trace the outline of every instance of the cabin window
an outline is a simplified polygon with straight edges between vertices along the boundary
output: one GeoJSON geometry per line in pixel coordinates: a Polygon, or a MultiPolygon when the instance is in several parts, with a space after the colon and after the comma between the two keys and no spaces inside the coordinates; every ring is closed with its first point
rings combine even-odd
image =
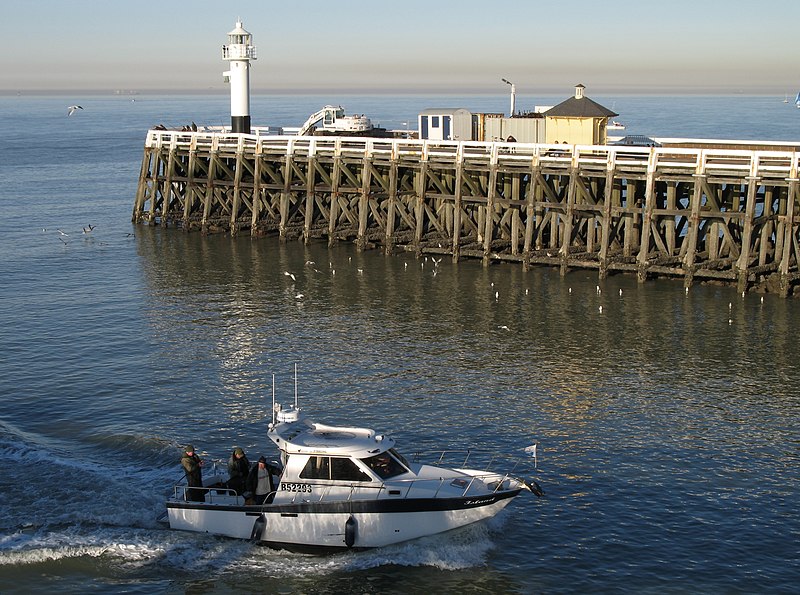
{"type": "Polygon", "coordinates": [[[357,465],[349,458],[337,457],[311,456],[300,474],[301,479],[329,480],[350,481],[372,481],[371,477],[359,469],[357,465]]]}
{"type": "Polygon", "coordinates": [[[427,139],[429,134],[428,129],[428,122],[429,120],[427,116],[420,116],[420,139],[427,139]]]}
{"type": "Polygon", "coordinates": [[[431,128],[439,128],[440,125],[439,120],[439,116],[431,116],[431,128]]]}
{"type": "Polygon", "coordinates": [[[360,469],[351,459],[332,457],[330,461],[331,479],[335,480],[350,481],[372,481],[371,477],[360,469]]]}
{"type": "Polygon", "coordinates": [[[382,479],[387,479],[408,472],[408,469],[401,463],[387,452],[386,452],[361,460],[366,465],[382,479]]]}

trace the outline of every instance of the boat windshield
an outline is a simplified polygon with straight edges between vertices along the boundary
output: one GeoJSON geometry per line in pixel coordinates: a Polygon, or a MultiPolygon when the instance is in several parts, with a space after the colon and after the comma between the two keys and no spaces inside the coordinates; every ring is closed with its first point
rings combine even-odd
{"type": "Polygon", "coordinates": [[[362,460],[360,461],[367,466],[381,478],[386,479],[407,473],[409,471],[404,464],[390,454],[391,450],[362,460]]]}

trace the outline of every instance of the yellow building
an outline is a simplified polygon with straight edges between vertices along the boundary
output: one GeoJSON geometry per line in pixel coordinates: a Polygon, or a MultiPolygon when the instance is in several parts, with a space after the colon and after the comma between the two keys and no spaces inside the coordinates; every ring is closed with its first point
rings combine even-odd
{"type": "Polygon", "coordinates": [[[601,145],[607,143],[607,128],[608,118],[619,115],[602,106],[584,95],[585,86],[578,84],[575,88],[575,95],[544,112],[545,122],[545,142],[552,144],[559,143],[589,145],[601,145]]]}

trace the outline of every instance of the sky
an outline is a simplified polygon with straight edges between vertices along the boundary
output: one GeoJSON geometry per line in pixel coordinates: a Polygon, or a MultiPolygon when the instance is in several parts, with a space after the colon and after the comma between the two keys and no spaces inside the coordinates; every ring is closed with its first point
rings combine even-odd
{"type": "Polygon", "coordinates": [[[507,0],[503,2],[468,0],[340,0],[336,1],[208,0],[0,0],[0,73],[0,93],[64,91],[135,92],[228,92],[221,75],[227,67],[220,50],[238,17],[251,34],[258,53],[251,70],[251,89],[257,93],[311,93],[325,91],[368,93],[503,93],[509,89],[500,79],[513,81],[519,93],[565,93],[581,82],[594,93],[703,93],[794,94],[800,89],[800,52],[797,48],[797,26],[800,21],[800,0],[564,0],[507,0]]]}

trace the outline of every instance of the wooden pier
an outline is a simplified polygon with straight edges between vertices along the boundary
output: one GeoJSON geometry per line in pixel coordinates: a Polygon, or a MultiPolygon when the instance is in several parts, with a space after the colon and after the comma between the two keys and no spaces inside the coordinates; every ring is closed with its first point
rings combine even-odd
{"type": "Polygon", "coordinates": [[[389,252],[398,250],[451,255],[454,261],[464,257],[516,262],[525,267],[540,265],[598,270],[600,279],[615,271],[635,272],[642,281],[652,276],[680,277],[687,288],[698,279],[735,284],[741,293],[753,288],[790,295],[800,276],[800,193],[798,189],[798,154],[791,150],[767,150],[602,146],[581,146],[328,137],[285,137],[151,130],[147,136],[133,213],[133,222],[179,226],[184,229],[258,236],[274,234],[283,239],[354,241],[359,249],[379,247],[389,252]]]}

